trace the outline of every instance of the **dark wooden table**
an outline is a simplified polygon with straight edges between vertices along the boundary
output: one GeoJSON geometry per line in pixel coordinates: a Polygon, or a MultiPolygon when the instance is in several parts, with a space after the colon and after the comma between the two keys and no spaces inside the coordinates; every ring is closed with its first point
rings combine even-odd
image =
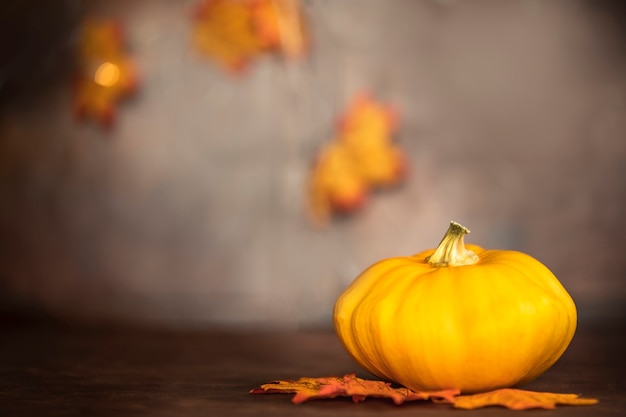
{"type": "Polygon", "coordinates": [[[234,330],[172,331],[121,327],[93,327],[30,323],[0,326],[0,416],[245,416],[412,416],[421,415],[490,416],[511,415],[553,416],[626,416],[626,391],[623,379],[626,342],[623,325],[619,323],[581,326],[572,344],[564,356],[552,369],[525,388],[537,390],[580,394],[601,399],[599,405],[584,407],[561,407],[554,410],[511,411],[496,407],[471,411],[451,409],[448,405],[419,402],[396,406],[388,400],[370,399],[355,405],[348,399],[318,400],[296,405],[290,402],[291,395],[249,395],[250,388],[275,379],[292,379],[304,376],[329,376],[356,372],[359,376],[370,377],[353,364],[330,329],[290,331],[234,330]]]}

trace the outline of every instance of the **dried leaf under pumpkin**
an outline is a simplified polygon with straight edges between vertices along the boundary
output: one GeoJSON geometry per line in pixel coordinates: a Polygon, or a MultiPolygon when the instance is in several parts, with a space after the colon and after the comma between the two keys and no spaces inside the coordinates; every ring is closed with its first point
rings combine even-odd
{"type": "Polygon", "coordinates": [[[296,405],[312,399],[330,399],[338,397],[351,397],[354,403],[364,401],[367,397],[378,398],[390,398],[395,404],[400,405],[408,401],[425,400],[430,400],[436,403],[446,403],[460,409],[474,409],[492,406],[501,406],[512,410],[543,409],[553,409],[558,405],[592,405],[597,403],[597,399],[587,398],[581,398],[575,394],[565,394],[545,392],[536,392],[517,389],[500,389],[484,393],[469,395],[459,395],[459,390],[448,390],[429,392],[418,392],[402,387],[393,387],[389,382],[361,379],[352,374],[341,377],[321,377],[317,378],[303,377],[297,380],[277,380],[263,385],[250,391],[251,394],[294,393],[292,401],[296,405]]]}
{"type": "Polygon", "coordinates": [[[330,377],[314,378],[304,377],[294,381],[286,381],[280,380],[265,384],[251,391],[252,394],[275,393],[296,393],[291,402],[298,404],[312,399],[335,398],[340,396],[349,397],[356,403],[363,401],[368,397],[388,398],[398,405],[407,401],[426,400],[433,398],[440,400],[453,401],[455,395],[460,393],[455,390],[448,390],[432,392],[416,392],[403,387],[393,388],[390,383],[363,379],[356,377],[353,373],[342,377],[330,377]]]}
{"type": "Polygon", "coordinates": [[[491,406],[502,406],[513,410],[540,409],[554,409],[558,405],[592,405],[598,403],[598,399],[586,398],[581,398],[575,394],[565,394],[545,392],[536,392],[509,388],[471,395],[464,395],[454,398],[453,403],[455,408],[469,409],[473,409],[491,406]]]}

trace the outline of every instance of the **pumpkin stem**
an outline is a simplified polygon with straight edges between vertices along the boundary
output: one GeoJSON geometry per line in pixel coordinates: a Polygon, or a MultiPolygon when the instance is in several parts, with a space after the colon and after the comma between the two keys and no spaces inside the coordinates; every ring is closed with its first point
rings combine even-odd
{"type": "Polygon", "coordinates": [[[464,241],[464,235],[470,233],[467,228],[451,220],[449,228],[435,251],[432,255],[425,259],[431,266],[438,267],[454,266],[471,265],[477,263],[479,259],[475,253],[465,248],[464,241]]]}

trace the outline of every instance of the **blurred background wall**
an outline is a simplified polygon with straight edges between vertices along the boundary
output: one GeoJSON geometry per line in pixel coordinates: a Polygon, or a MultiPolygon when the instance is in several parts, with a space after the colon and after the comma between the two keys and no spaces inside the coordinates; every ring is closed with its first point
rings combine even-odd
{"type": "Polygon", "coordinates": [[[486,247],[521,250],[537,257],[556,274],[577,302],[581,321],[621,316],[626,298],[626,186],[626,87],[621,10],[609,2],[552,1],[318,0],[302,1],[313,40],[310,55],[305,61],[289,63],[273,58],[260,58],[242,78],[230,76],[196,53],[189,40],[191,1],[10,1],[2,2],[0,96],[0,301],[5,310],[42,312],[61,317],[126,320],[171,324],[271,325],[276,326],[329,325],[335,298],[365,267],[387,256],[408,255],[436,245],[453,218],[473,230],[466,240],[486,247]],[[375,195],[361,213],[331,222],[325,229],[313,229],[306,215],[306,182],[316,150],[331,138],[338,113],[363,89],[398,108],[403,116],[397,140],[409,155],[410,173],[403,187],[375,195]],[[79,123],[72,117],[70,85],[78,24],[87,16],[119,18],[126,26],[130,51],[140,67],[142,81],[139,95],[120,105],[117,125],[109,132],[92,123],[79,123]]]}

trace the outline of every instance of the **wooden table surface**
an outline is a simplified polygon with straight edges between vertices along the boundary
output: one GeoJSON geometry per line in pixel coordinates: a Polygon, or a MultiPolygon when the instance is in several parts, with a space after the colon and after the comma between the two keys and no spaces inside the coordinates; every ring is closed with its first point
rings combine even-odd
{"type": "Polygon", "coordinates": [[[249,395],[250,388],[275,379],[293,379],[303,376],[332,376],[354,372],[363,377],[370,377],[356,366],[346,354],[331,330],[270,331],[216,330],[188,331],[154,330],[120,327],[92,327],[51,324],[28,324],[0,326],[0,416],[178,416],[417,416],[498,416],[502,415],[563,416],[626,416],[626,391],[623,379],[626,342],[623,324],[581,325],[574,340],[564,356],[552,369],[525,388],[537,390],[580,394],[601,399],[599,405],[580,407],[561,407],[554,410],[512,411],[495,407],[472,411],[452,409],[449,405],[416,402],[398,406],[385,399],[370,399],[355,405],[348,399],[318,400],[296,405],[290,402],[291,395],[249,395]]]}

